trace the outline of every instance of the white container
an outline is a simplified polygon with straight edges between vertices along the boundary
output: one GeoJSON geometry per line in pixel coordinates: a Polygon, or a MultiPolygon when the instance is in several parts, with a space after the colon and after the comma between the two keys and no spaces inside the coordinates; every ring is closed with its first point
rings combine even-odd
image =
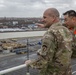
{"type": "Polygon", "coordinates": [[[4,55],[5,54],[10,53],[10,50],[3,50],[4,55]]]}

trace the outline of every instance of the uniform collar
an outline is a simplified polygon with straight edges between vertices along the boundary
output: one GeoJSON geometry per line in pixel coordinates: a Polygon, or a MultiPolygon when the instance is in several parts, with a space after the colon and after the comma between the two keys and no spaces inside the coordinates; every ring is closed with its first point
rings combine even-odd
{"type": "Polygon", "coordinates": [[[57,26],[61,26],[63,24],[60,22],[58,22],[53,24],[49,27],[52,27],[55,26],[53,27],[57,26]]]}
{"type": "Polygon", "coordinates": [[[74,29],[74,33],[76,36],[76,26],[74,29]]]}
{"type": "Polygon", "coordinates": [[[75,36],[76,34],[76,27],[72,28],[68,28],[74,33],[75,36]]]}

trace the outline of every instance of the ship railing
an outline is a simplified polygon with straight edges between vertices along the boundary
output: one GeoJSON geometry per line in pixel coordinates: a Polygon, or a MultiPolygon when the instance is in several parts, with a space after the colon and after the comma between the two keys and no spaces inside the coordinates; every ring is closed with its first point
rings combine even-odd
{"type": "Polygon", "coordinates": [[[11,72],[18,70],[27,66],[26,64],[22,64],[22,65],[17,66],[7,69],[0,71],[0,75],[3,75],[8,73],[11,72]]]}

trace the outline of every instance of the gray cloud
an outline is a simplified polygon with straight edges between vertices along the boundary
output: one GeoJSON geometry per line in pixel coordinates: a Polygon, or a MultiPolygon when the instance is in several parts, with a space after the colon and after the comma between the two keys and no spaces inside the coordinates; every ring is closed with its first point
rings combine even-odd
{"type": "Polygon", "coordinates": [[[72,9],[76,10],[75,7],[76,9],[75,5],[76,7],[76,0],[0,0],[0,17],[39,17],[43,15],[41,14],[45,11],[44,10],[50,7],[53,7],[58,9],[61,14],[66,11],[70,9],[72,9]]]}

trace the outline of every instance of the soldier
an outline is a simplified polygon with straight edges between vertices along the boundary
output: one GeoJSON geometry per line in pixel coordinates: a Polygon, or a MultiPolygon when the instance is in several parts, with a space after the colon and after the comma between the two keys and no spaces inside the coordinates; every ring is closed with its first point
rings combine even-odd
{"type": "Polygon", "coordinates": [[[73,10],[70,10],[66,11],[64,14],[63,12],[64,18],[64,23],[66,26],[66,28],[67,26],[72,33],[73,35],[73,46],[72,44],[73,48],[72,47],[73,52],[72,57],[76,57],[76,12],[73,10]]]}
{"type": "Polygon", "coordinates": [[[43,14],[43,19],[42,21],[44,22],[44,26],[48,28],[47,32],[45,33],[42,39],[42,43],[41,50],[38,51],[39,58],[38,59],[34,61],[33,60],[29,60],[25,61],[25,64],[31,66],[33,68],[38,68],[40,72],[40,75],[72,75],[71,70],[71,61],[72,49],[71,51],[72,45],[71,46],[72,40],[72,36],[69,30],[60,23],[59,18],[59,13],[57,9],[53,8],[48,8],[43,14]],[[33,63],[31,62],[33,61],[33,63]]]}

